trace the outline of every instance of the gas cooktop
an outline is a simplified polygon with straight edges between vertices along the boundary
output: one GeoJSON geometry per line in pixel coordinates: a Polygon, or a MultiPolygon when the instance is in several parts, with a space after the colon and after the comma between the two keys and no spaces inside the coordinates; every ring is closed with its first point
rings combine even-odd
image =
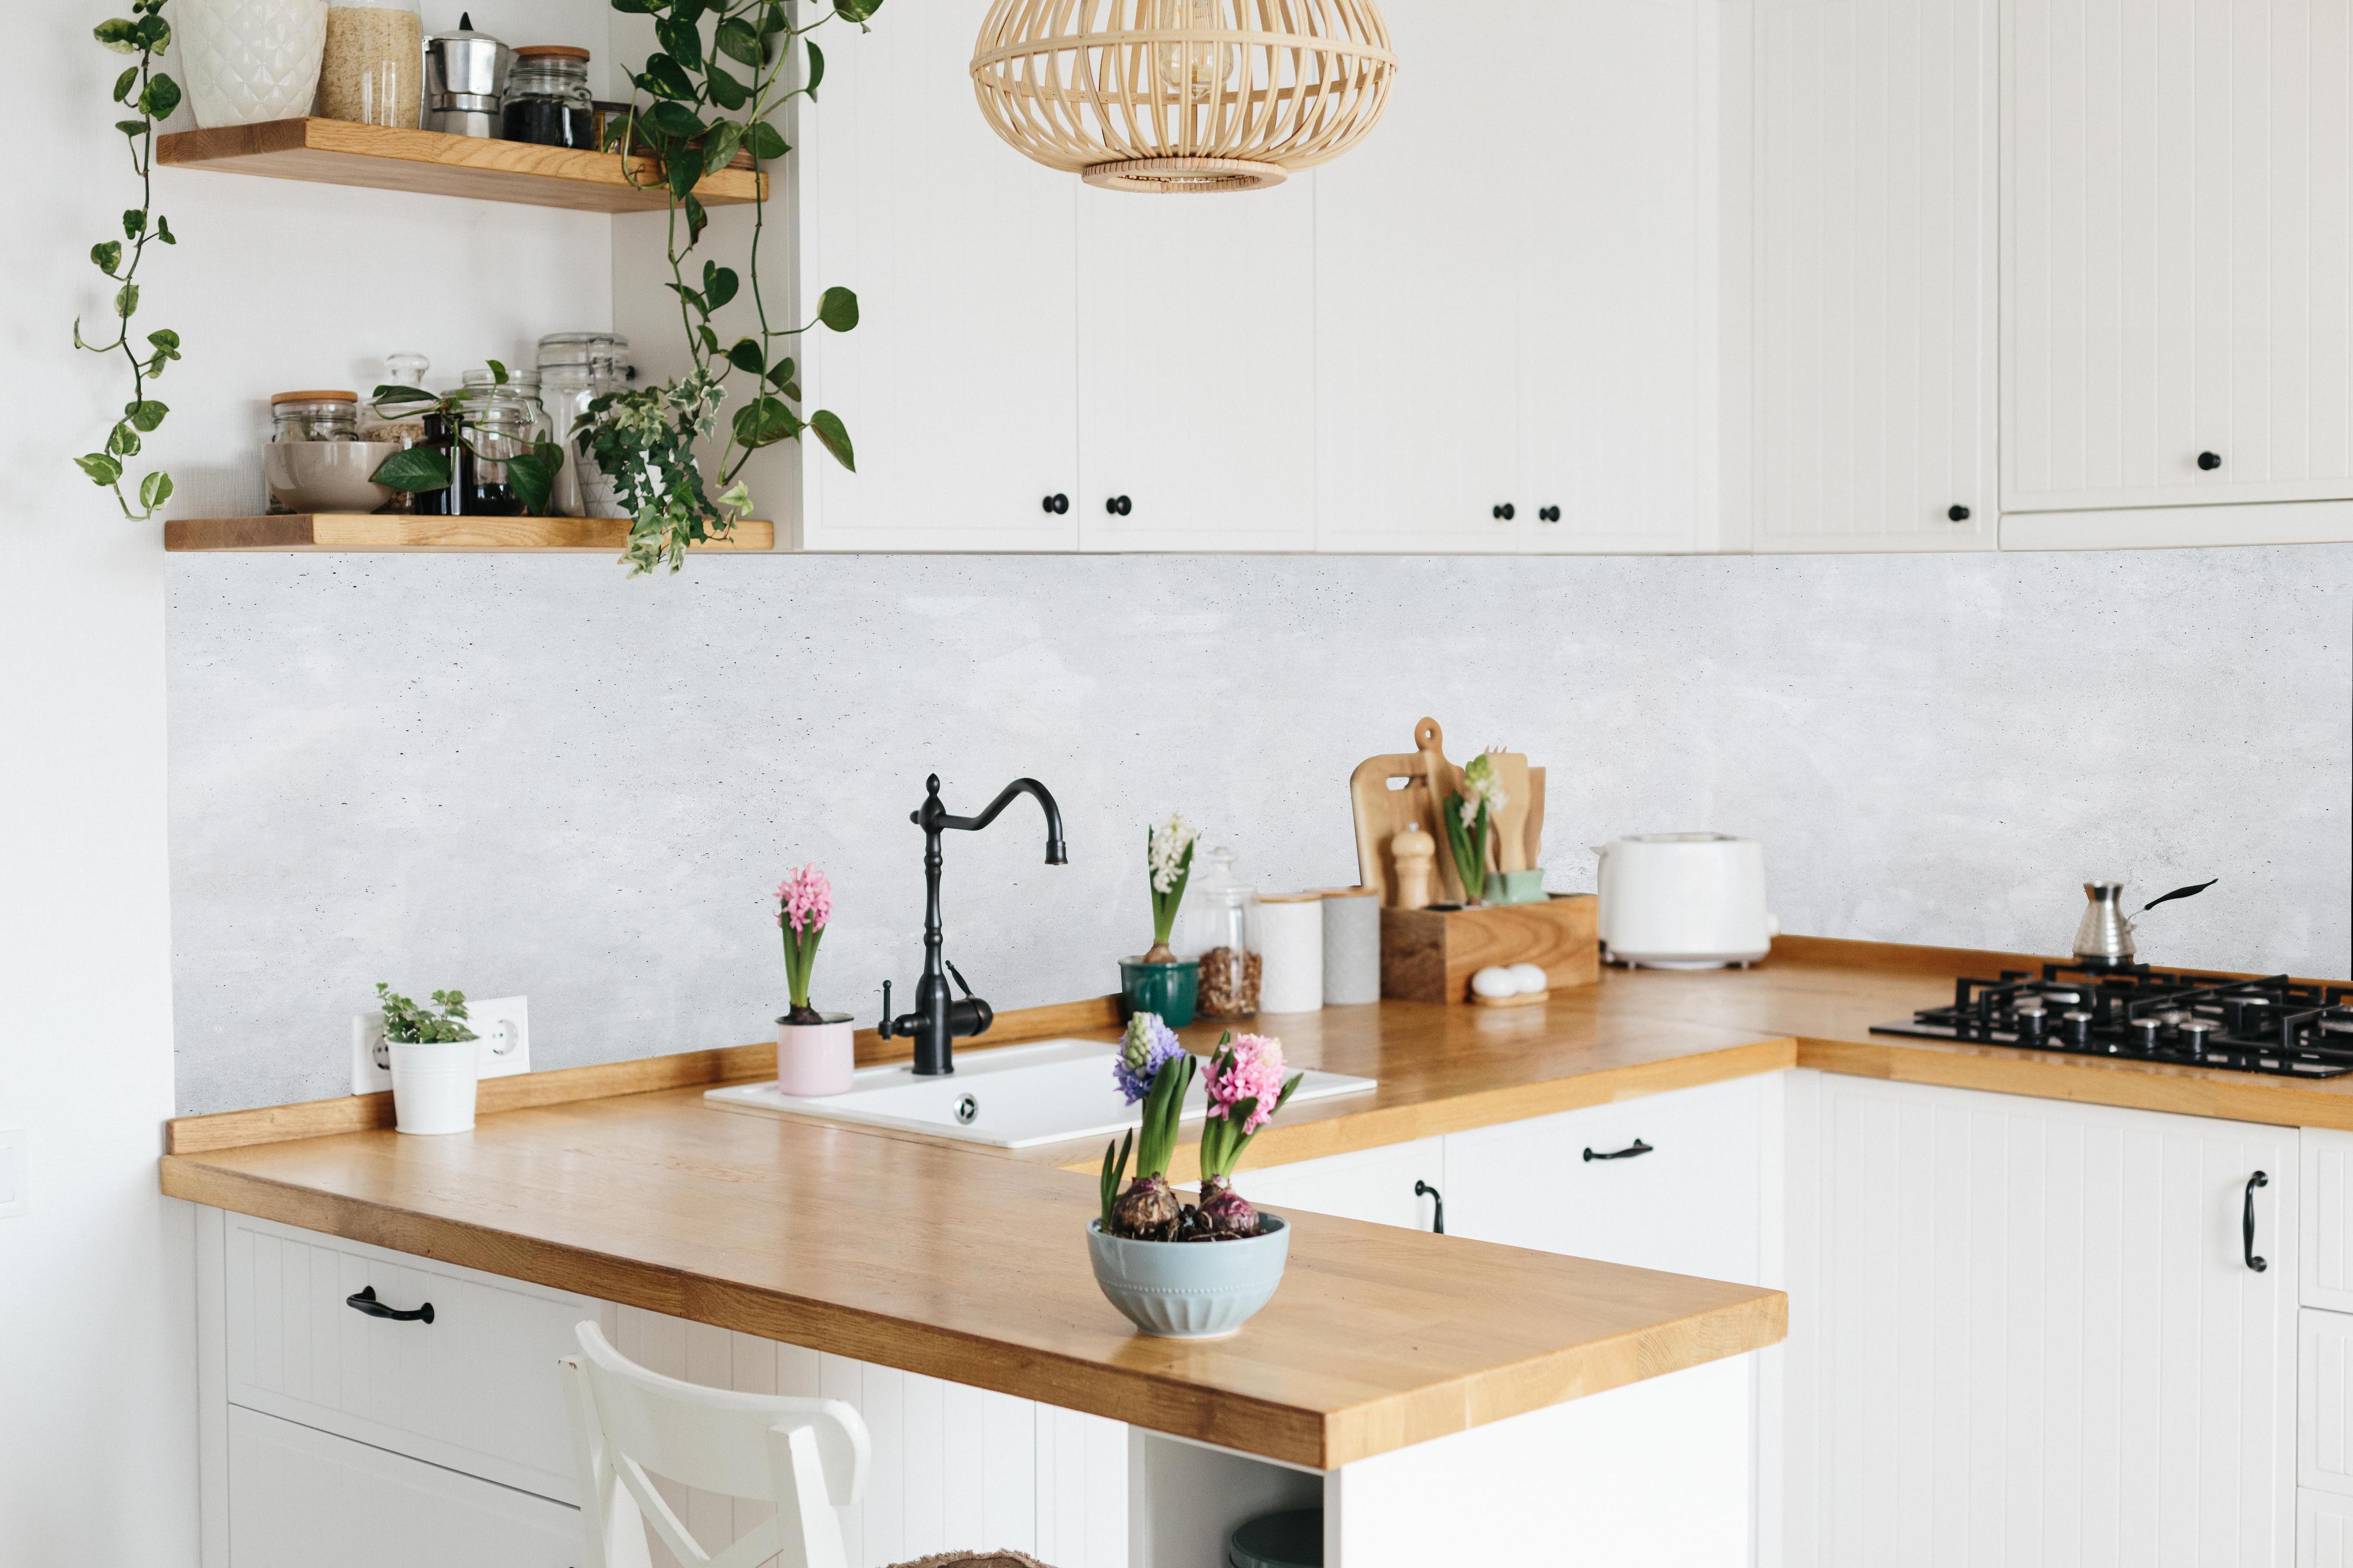
{"type": "Polygon", "coordinates": [[[2295,983],[2285,976],[2239,979],[2162,973],[2143,965],[2109,968],[2054,963],[2043,965],[2040,979],[2024,971],[2004,971],[2000,981],[1959,978],[1953,1005],[1923,1010],[1911,1019],[1873,1026],[1875,1034],[2010,1046],[2119,1059],[2174,1063],[2320,1079],[2353,1072],[2353,988],[2295,983]]]}

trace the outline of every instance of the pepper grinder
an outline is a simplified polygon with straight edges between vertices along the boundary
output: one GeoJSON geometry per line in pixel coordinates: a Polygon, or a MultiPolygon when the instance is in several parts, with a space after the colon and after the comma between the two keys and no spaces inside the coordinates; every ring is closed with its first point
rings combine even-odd
{"type": "Polygon", "coordinates": [[[426,40],[425,130],[491,140],[499,136],[501,101],[513,55],[507,44],[473,29],[470,12],[461,16],[459,31],[433,36],[426,40]]]}
{"type": "Polygon", "coordinates": [[[1397,909],[1416,910],[1427,908],[1431,901],[1431,885],[1436,868],[1437,845],[1433,837],[1415,824],[1395,835],[1389,842],[1397,874],[1397,909]]]}

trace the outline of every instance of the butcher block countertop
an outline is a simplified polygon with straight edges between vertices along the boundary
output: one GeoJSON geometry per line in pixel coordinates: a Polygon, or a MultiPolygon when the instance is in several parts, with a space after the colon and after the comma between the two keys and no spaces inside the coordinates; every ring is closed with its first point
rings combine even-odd
{"type": "MultiPolygon", "coordinates": [[[[773,1075],[773,1047],[756,1046],[488,1081],[473,1134],[407,1139],[388,1131],[388,1095],[184,1119],[168,1127],[163,1190],[191,1201],[1129,1422],[1287,1462],[1327,1468],[1779,1341],[1787,1308],[1780,1293],[1299,1213],[1283,1289],[1236,1337],[1202,1343],[1137,1335],[1096,1291],[1082,1245],[1100,1142],[1011,1154],[913,1134],[854,1129],[705,1102],[709,1085],[773,1075]]],[[[2013,955],[1786,938],[1756,971],[1690,973],[1615,973],[1533,1007],[1494,1010],[1394,1002],[1258,1019],[1296,1065],[1377,1077],[1375,1092],[1294,1107],[1254,1142],[1244,1171],[1799,1066],[1867,1076],[2272,1123],[2353,1129],[2353,1079],[2319,1082],[1873,1037],[1868,1026],[1950,998],[1952,977],[2039,963],[2013,955]]],[[[987,1045],[1055,1033],[1113,1037],[1116,1019],[1101,1001],[1008,1016],[987,1045]]],[[[1218,1031],[1196,1026],[1187,1041],[1206,1050],[1218,1031]]]]}

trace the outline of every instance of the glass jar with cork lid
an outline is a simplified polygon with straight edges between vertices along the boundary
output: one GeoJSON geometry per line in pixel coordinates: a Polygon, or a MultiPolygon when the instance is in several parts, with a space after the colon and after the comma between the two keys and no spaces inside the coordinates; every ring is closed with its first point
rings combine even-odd
{"type": "Polygon", "coordinates": [[[397,129],[419,127],[423,98],[423,26],[416,0],[329,0],[318,100],[319,112],[325,118],[397,129]]]}
{"type": "Polygon", "coordinates": [[[1222,847],[1207,850],[1208,869],[1196,871],[1187,887],[1185,939],[1178,950],[1183,956],[1199,959],[1197,1018],[1236,1018],[1258,1012],[1262,966],[1257,894],[1233,874],[1234,852],[1222,847]]]}
{"type": "Polygon", "coordinates": [[[502,106],[501,133],[504,140],[550,146],[592,150],[597,147],[597,116],[588,79],[590,50],[569,46],[540,45],[517,47],[502,106]]]}

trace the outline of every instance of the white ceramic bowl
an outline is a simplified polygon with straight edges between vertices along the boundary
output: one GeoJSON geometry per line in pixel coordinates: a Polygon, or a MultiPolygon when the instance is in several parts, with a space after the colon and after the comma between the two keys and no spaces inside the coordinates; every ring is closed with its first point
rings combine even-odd
{"type": "Polygon", "coordinates": [[[1098,1219],[1088,1221],[1090,1252],[1098,1285],[1111,1303],[1146,1334],[1178,1339],[1219,1338],[1233,1333],[1271,1300],[1280,1283],[1287,1261],[1288,1225],[1280,1216],[1261,1211],[1261,1234],[1249,1239],[1196,1243],[1139,1241],[1105,1235],[1098,1219]]]}
{"type": "Polygon", "coordinates": [[[265,447],[265,476],[270,490],[279,502],[296,513],[370,513],[390,502],[397,492],[368,478],[389,458],[404,448],[397,442],[273,442],[265,447]]]}

